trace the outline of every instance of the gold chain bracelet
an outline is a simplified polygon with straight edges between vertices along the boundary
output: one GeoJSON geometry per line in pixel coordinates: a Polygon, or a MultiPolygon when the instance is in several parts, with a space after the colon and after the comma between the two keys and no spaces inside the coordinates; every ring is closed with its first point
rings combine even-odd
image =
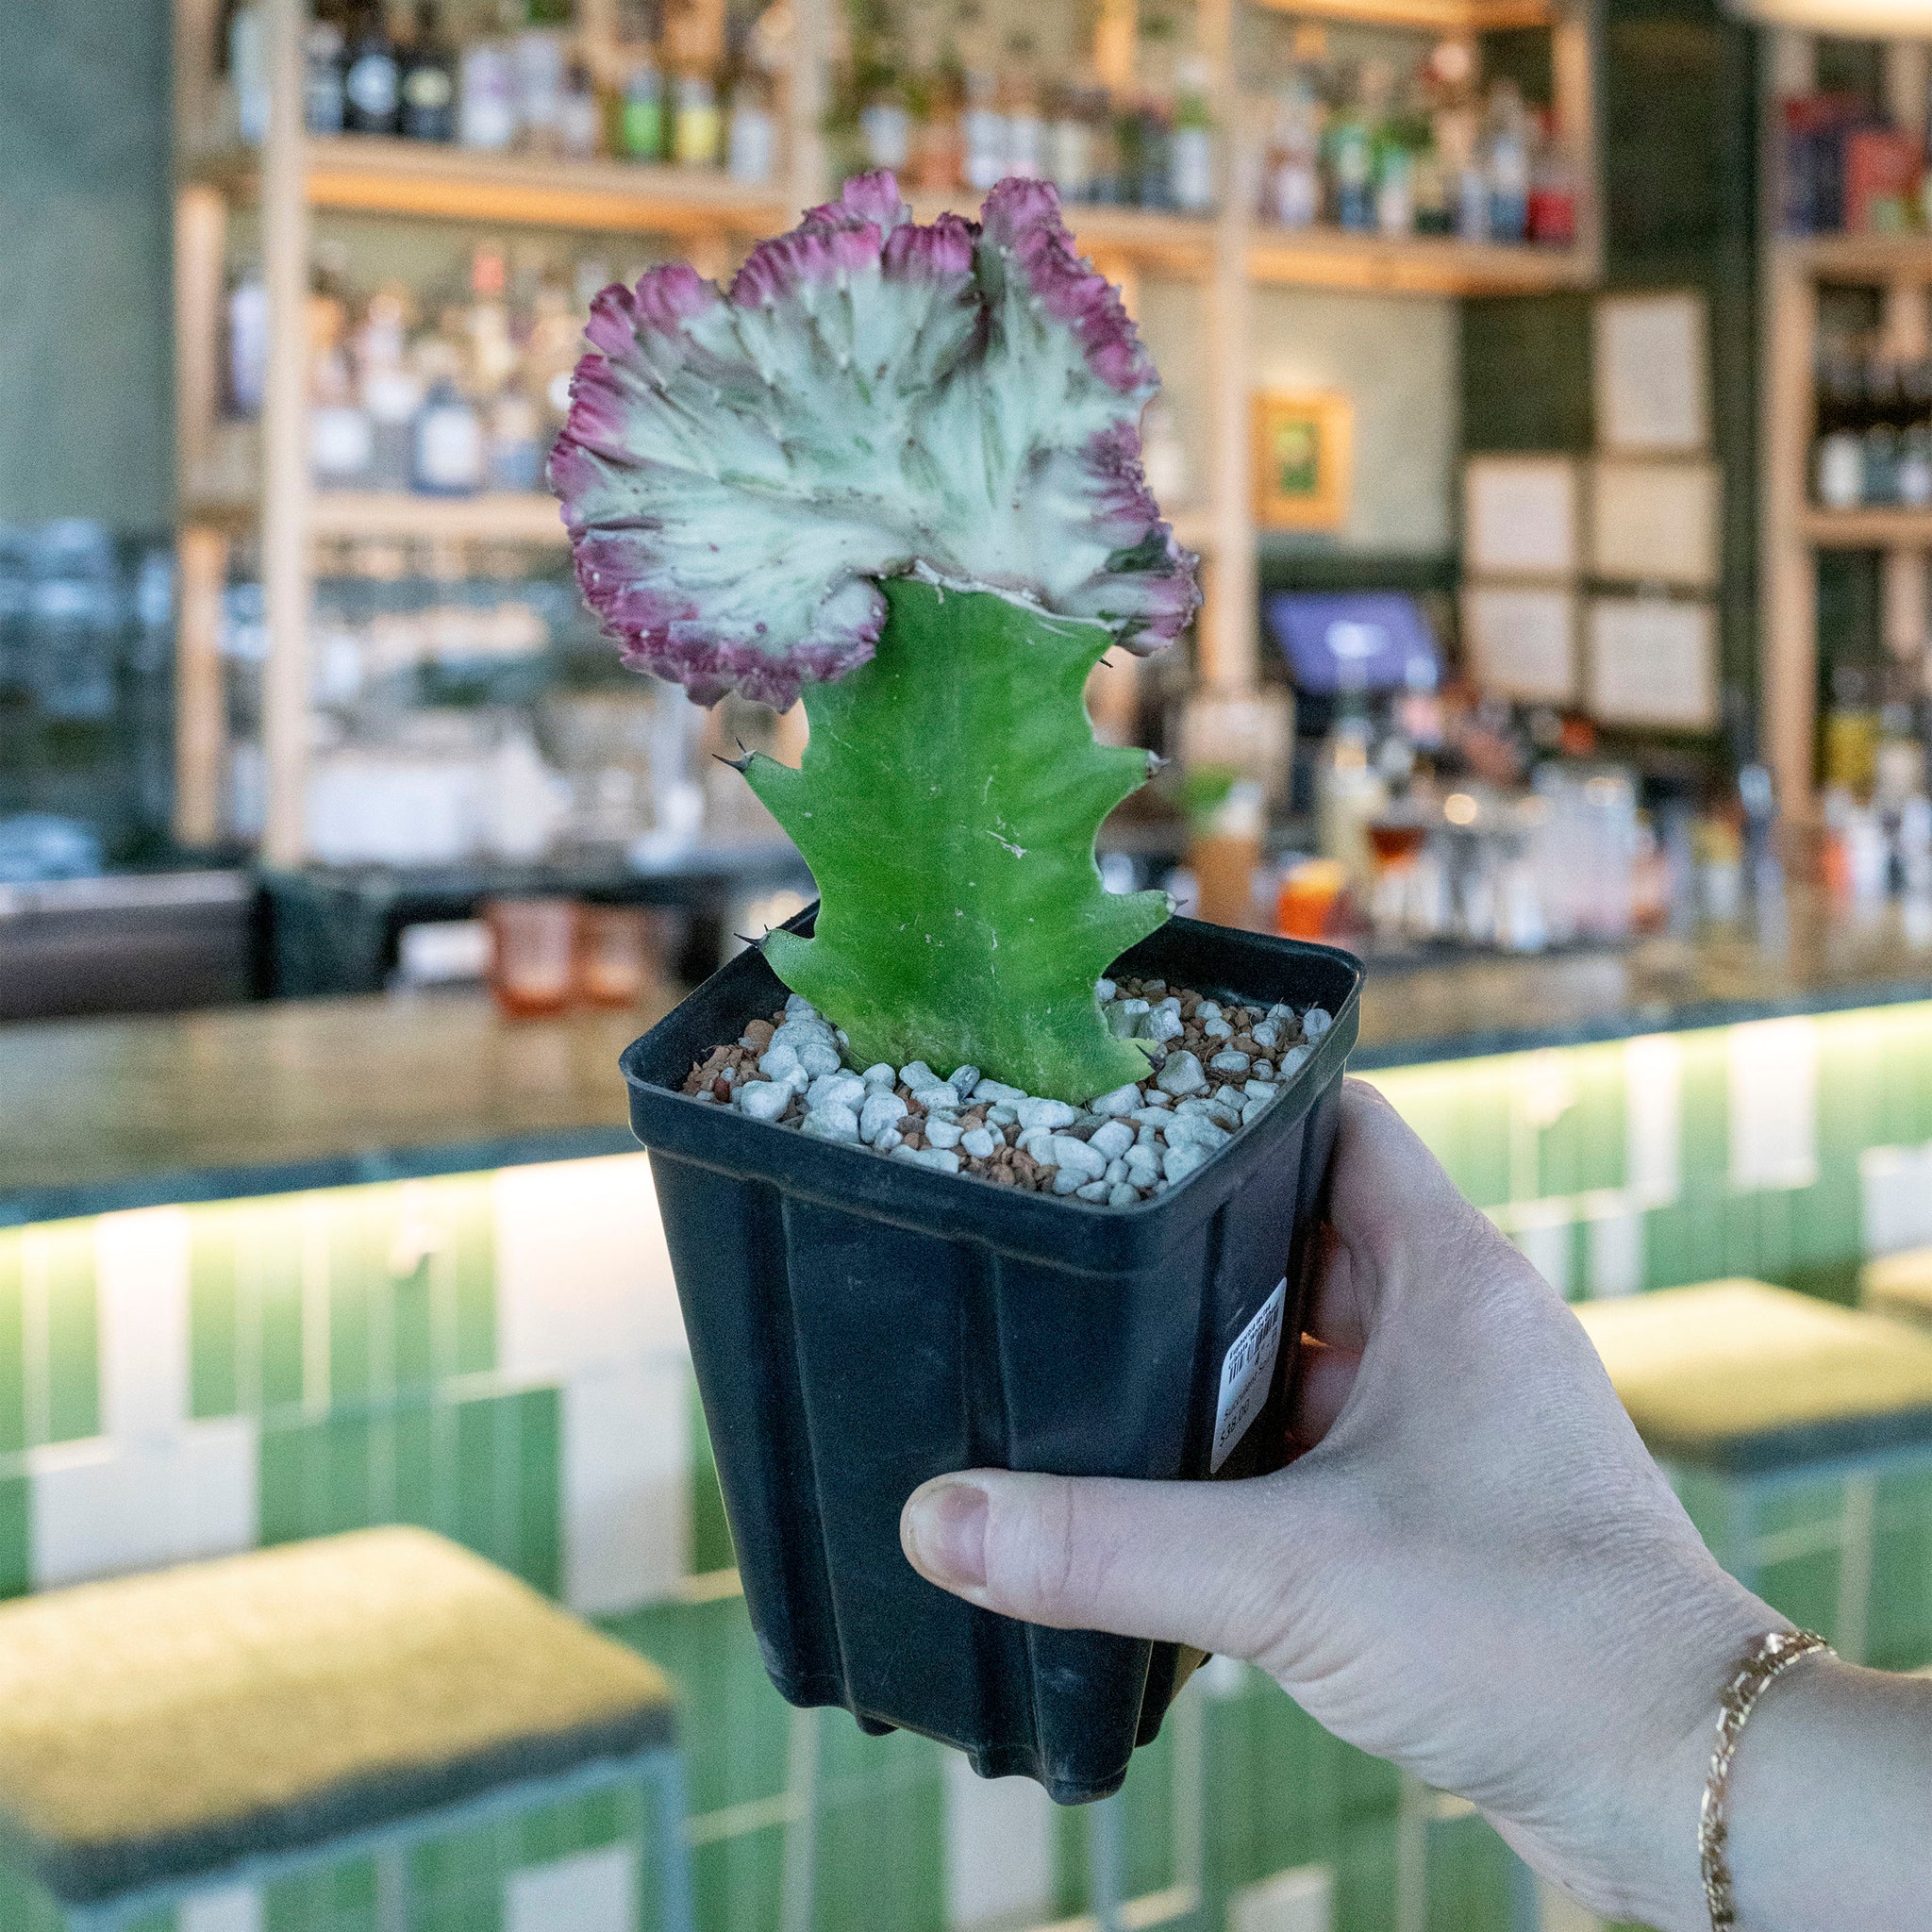
{"type": "Polygon", "coordinates": [[[1732,1882],[1727,1857],[1728,1829],[1727,1807],[1733,1763],[1743,1726],[1765,1690],[1787,1670],[1806,1657],[1830,1649],[1824,1637],[1806,1631],[1778,1631],[1755,1640],[1722,1691],[1714,1749],[1701,1805],[1698,1838],[1705,1897],[1713,1932],[1727,1932],[1737,1924],[1732,1882]]]}

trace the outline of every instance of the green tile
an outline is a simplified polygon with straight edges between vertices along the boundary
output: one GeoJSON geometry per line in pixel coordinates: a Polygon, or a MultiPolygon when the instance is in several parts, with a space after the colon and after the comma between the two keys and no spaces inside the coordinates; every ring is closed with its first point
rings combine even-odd
{"type": "Polygon", "coordinates": [[[26,1445],[25,1379],[23,1348],[22,1302],[24,1229],[0,1229],[0,1453],[15,1453],[26,1445]]]}
{"type": "Polygon", "coordinates": [[[393,1932],[381,1923],[376,1865],[373,1858],[359,1857],[271,1882],[263,1888],[263,1932],[393,1932]]]}
{"type": "Polygon", "coordinates": [[[0,1863],[0,1924],[9,1932],[64,1932],[64,1915],[47,1890],[30,1879],[0,1863]]]}
{"type": "Polygon", "coordinates": [[[533,1586],[554,1595],[560,1592],[562,1582],[561,1515],[561,1395],[557,1389],[527,1390],[516,1397],[518,1461],[515,1530],[517,1560],[511,1567],[533,1586]]]}
{"type": "Polygon", "coordinates": [[[391,1419],[394,1471],[392,1500],[394,1520],[427,1528],[441,1528],[453,1520],[458,1464],[455,1445],[456,1419],[447,1406],[422,1403],[399,1408],[391,1419]]]}
{"type": "Polygon", "coordinates": [[[903,1738],[868,1739],[839,1713],[826,1713],[824,1733],[829,1746],[821,1762],[821,1808],[815,1842],[817,1887],[813,1923],[816,1932],[847,1932],[858,1925],[882,1932],[945,1932],[943,1788],[937,1748],[924,1740],[903,1738]],[[855,1744],[841,1770],[826,1763],[835,1749],[855,1744]]]}
{"type": "Polygon", "coordinates": [[[197,1421],[233,1415],[243,1409],[241,1356],[242,1289],[239,1277],[235,1208],[226,1203],[199,1205],[190,1210],[190,1412],[197,1421]]]}
{"type": "Polygon", "coordinates": [[[1482,1818],[1473,1815],[1433,1822],[1428,1828],[1426,1932],[1491,1932],[1511,1923],[1511,1884],[1516,1862],[1502,1840],[1482,1818]]]}
{"type": "Polygon", "coordinates": [[[92,1437],[100,1431],[98,1304],[93,1261],[93,1223],[85,1221],[59,1224],[38,1229],[46,1333],[46,1441],[58,1442],[92,1437]]]}
{"type": "Polygon", "coordinates": [[[503,1875],[516,1861],[519,1818],[501,1818],[457,1832],[446,1832],[410,1849],[408,1857],[408,1932],[496,1932],[503,1920],[503,1875]]]}
{"type": "Polygon", "coordinates": [[[447,1274],[454,1304],[454,1358],[445,1373],[474,1375],[497,1367],[492,1189],[488,1176],[461,1176],[439,1182],[455,1238],[440,1261],[447,1274]]]}
{"type": "Polygon", "coordinates": [[[389,1349],[392,1385],[399,1394],[425,1396],[433,1391],[438,1378],[436,1340],[438,1291],[433,1269],[426,1266],[392,1283],[388,1307],[390,1328],[389,1349]]]}
{"type": "Polygon", "coordinates": [[[265,1414],[302,1403],[305,1393],[304,1251],[310,1238],[308,1223],[315,1196],[294,1196],[247,1204],[238,1233],[241,1257],[240,1273],[248,1304],[243,1312],[243,1334],[252,1338],[245,1385],[252,1380],[257,1411],[265,1414]]]}
{"type": "Polygon", "coordinates": [[[0,1476],[0,1598],[26,1594],[32,1588],[30,1562],[31,1530],[31,1485],[26,1475],[0,1476]]]}

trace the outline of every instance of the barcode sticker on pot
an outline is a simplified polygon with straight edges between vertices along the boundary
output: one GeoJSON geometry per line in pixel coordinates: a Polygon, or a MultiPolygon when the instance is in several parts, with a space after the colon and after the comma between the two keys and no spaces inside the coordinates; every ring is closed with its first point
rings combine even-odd
{"type": "Polygon", "coordinates": [[[1230,1347],[1224,1360],[1209,1474],[1217,1472],[1261,1409],[1268,1396],[1279,1350],[1287,1285],[1285,1276],[1230,1347]]]}

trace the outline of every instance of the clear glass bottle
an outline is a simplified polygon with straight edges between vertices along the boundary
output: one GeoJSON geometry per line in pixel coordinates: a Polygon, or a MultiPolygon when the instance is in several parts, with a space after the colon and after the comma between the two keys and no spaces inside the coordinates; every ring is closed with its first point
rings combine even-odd
{"type": "Polygon", "coordinates": [[[458,139],[464,147],[482,151],[502,151],[514,145],[518,132],[516,72],[508,42],[499,36],[488,36],[466,42],[460,57],[458,114],[458,139]]]}
{"type": "Polygon", "coordinates": [[[475,406],[459,385],[460,357],[452,344],[432,343],[423,359],[427,381],[425,397],[414,424],[412,485],[419,493],[461,497],[475,493],[486,481],[487,457],[483,425],[475,406]]]}
{"type": "Polygon", "coordinates": [[[417,0],[414,34],[401,59],[399,129],[407,138],[449,143],[456,136],[457,71],[455,51],[441,35],[437,0],[417,0]]]}
{"type": "Polygon", "coordinates": [[[1321,175],[1322,105],[1311,76],[1300,70],[1291,75],[1276,95],[1264,167],[1262,190],[1263,217],[1285,228],[1301,229],[1314,225],[1321,216],[1321,175]]]}
{"type": "Polygon", "coordinates": [[[1206,60],[1191,57],[1179,63],[1169,160],[1170,172],[1169,190],[1172,205],[1182,212],[1198,214],[1211,210],[1216,201],[1216,140],[1210,95],[1212,75],[1206,60]]]}
{"type": "Polygon", "coordinates": [[[619,133],[624,156],[631,160],[654,162],[663,159],[667,150],[664,76],[655,58],[648,49],[634,58],[626,74],[619,119],[619,133]]]}
{"type": "Polygon", "coordinates": [[[691,167],[716,167],[721,158],[723,129],[715,85],[708,73],[688,72],[678,75],[675,88],[675,108],[673,135],[673,158],[678,165],[691,167]]]}
{"type": "Polygon", "coordinates": [[[732,89],[726,142],[726,170],[733,180],[749,185],[762,185],[774,177],[777,162],[778,129],[768,80],[760,73],[741,72],[732,89]]]}
{"type": "Polygon", "coordinates": [[[1326,130],[1328,177],[1331,219],[1343,230],[1365,233],[1374,227],[1374,128],[1359,95],[1341,101],[1330,117],[1326,130]]]}
{"type": "Polygon", "coordinates": [[[602,144],[602,110],[589,65],[581,59],[574,58],[567,63],[558,111],[558,151],[566,158],[586,159],[597,157],[602,144]]]}
{"type": "Polygon", "coordinates": [[[964,186],[984,193],[1008,174],[1008,124],[999,99],[999,83],[994,75],[983,71],[969,71],[964,77],[965,103],[962,117],[964,186]]]}
{"type": "Polygon", "coordinates": [[[364,0],[357,13],[346,54],[344,87],[344,128],[351,133],[394,134],[400,125],[400,62],[378,0],[364,0]]]}
{"type": "Polygon", "coordinates": [[[344,120],[345,40],[341,24],[327,12],[319,11],[307,29],[304,42],[304,118],[308,133],[325,136],[341,133],[344,120]]]}
{"type": "Polygon", "coordinates": [[[1492,84],[1486,121],[1484,162],[1489,192],[1489,231],[1491,239],[1502,242],[1520,242],[1526,240],[1530,178],[1530,134],[1528,114],[1518,88],[1507,79],[1492,84]]]}

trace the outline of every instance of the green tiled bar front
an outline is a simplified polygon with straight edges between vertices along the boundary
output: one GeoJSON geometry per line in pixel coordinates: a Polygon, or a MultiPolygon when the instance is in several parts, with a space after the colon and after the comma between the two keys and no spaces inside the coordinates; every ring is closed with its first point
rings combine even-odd
{"type": "MultiPolygon", "coordinates": [[[[730,1576],[731,1548],[678,1330],[642,1155],[0,1228],[0,1594],[215,1551],[401,1520],[441,1530],[578,1608],[665,1666],[681,1687],[699,1924],[707,1932],[799,1932],[781,1917],[802,1763],[815,1779],[815,1928],[909,1932],[1053,1922],[1086,1910],[1084,1820],[1005,1792],[993,1829],[1033,1848],[1026,1909],[1016,1919],[956,1857],[983,1797],[939,1748],[905,1735],[867,1740],[839,1712],[801,1719],[772,1691],[730,1576]],[[650,1441],[630,1455],[628,1519],[600,1489],[600,1443],[628,1442],[641,1415],[650,1441]],[[599,1566],[605,1542],[649,1541],[632,1568],[599,1566]]],[[[1906,1005],[1378,1071],[1372,1074],[1482,1208],[1573,1299],[1743,1273],[1846,1300],[1867,1254],[1932,1240],[1932,1005],[1906,1005]]],[[[1483,1932],[1503,1923],[1511,1867],[1487,1825],[1452,1808],[1421,1813],[1391,1770],[1331,1740],[1253,1670],[1210,1665],[1133,1772],[1124,1800],[1129,1890],[1144,1896],[1195,1886],[1190,1925],[1221,1928],[1232,1891],[1291,1867],[1325,1867],[1336,1932],[1483,1932]],[[1400,1894],[1417,1843],[1426,1844],[1425,1899],[1400,1894]]],[[[546,1932],[545,1899],[602,1899],[614,1925],[651,1926],[650,1840],[642,1794],[582,1797],[417,1847],[399,1873],[364,1858],[266,1888],[240,1916],[164,1914],[140,1932],[546,1932]]],[[[1897,1475],[1878,1484],[1867,1654],[1901,1668],[1932,1659],[1932,1481],[1897,1475]]],[[[1837,1555],[1802,1535],[1840,1507],[1836,1483],[1787,1492],[1757,1528],[1792,1534],[1763,1583],[1788,1613],[1828,1629],[1838,1597],[1837,1555]]],[[[0,1925],[53,1932],[52,1905],[0,1879],[0,1925]]],[[[1727,1499],[1709,1480],[1686,1484],[1691,1513],[1722,1551],[1727,1499]]]]}

